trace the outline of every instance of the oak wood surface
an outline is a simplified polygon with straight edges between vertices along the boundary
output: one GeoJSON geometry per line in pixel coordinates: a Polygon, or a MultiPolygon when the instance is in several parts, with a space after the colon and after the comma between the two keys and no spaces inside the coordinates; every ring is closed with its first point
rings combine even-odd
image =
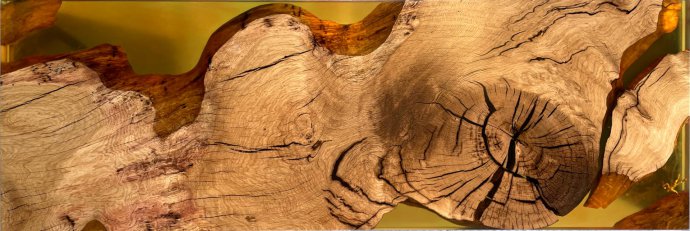
{"type": "MultiPolygon", "coordinates": [[[[211,35],[195,67],[185,73],[177,75],[159,74],[146,74],[140,75],[135,73],[127,60],[125,52],[119,47],[107,44],[100,45],[90,49],[66,54],[30,57],[10,63],[3,63],[0,72],[6,73],[38,63],[65,58],[84,63],[90,68],[98,72],[101,80],[107,87],[120,90],[135,91],[150,97],[156,108],[156,121],[154,128],[159,136],[166,136],[183,126],[192,122],[197,116],[204,92],[203,78],[210,63],[210,59],[222,45],[236,33],[245,28],[247,23],[270,15],[285,14],[295,16],[299,22],[308,25],[314,36],[314,42],[328,49],[336,54],[349,55],[358,55],[370,53],[375,48],[385,41],[402,6],[402,2],[391,2],[381,4],[361,21],[350,25],[341,25],[331,21],[320,20],[316,16],[293,5],[285,4],[269,4],[256,7],[234,18],[223,25],[211,35]]],[[[271,24],[270,20],[264,20],[267,26],[271,24]]]]}
{"type": "MultiPolygon", "coordinates": [[[[110,230],[184,229],[370,229],[398,203],[411,199],[449,219],[473,221],[493,228],[539,228],[548,226],[574,208],[592,188],[602,169],[599,141],[614,81],[619,78],[624,50],[654,31],[662,6],[659,0],[545,2],[411,1],[383,4],[362,22],[348,26],[322,21],[294,6],[279,4],[258,7],[228,22],[212,35],[196,67],[183,75],[135,75],[119,47],[105,45],[72,54],[31,58],[3,66],[0,89],[1,130],[3,227],[24,230],[47,229],[79,229],[95,218],[110,230]]],[[[675,68],[656,87],[678,88],[686,80],[687,66],[679,65],[688,53],[682,53],[658,64],[675,68]]],[[[660,104],[658,114],[671,110],[683,94],[677,90],[660,104]]],[[[638,125],[663,134],[670,128],[651,123],[638,125]]],[[[636,91],[637,100],[654,100],[636,91]]],[[[656,71],[644,79],[660,78],[656,71]]],[[[613,109],[613,119],[622,110],[613,109]]],[[[640,89],[651,86],[639,83],[640,89]]]]}
{"type": "Polygon", "coordinates": [[[604,173],[596,189],[588,199],[587,206],[595,208],[605,207],[629,189],[633,183],[652,173],[663,166],[671,156],[676,145],[676,136],[679,128],[683,126],[690,114],[690,104],[688,104],[690,87],[688,64],[690,53],[685,51],[674,55],[667,56],[657,62],[638,77],[628,90],[624,91],[618,99],[612,112],[612,122],[611,134],[606,143],[602,172],[604,173]]]}

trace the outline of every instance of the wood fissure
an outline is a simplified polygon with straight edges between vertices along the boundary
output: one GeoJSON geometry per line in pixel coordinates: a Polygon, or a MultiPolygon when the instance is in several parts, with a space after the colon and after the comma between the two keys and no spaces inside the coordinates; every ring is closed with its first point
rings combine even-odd
{"type": "MultiPolygon", "coordinates": [[[[538,2],[432,1],[385,2],[360,23],[341,25],[319,19],[297,7],[284,4],[271,4],[255,8],[229,21],[212,35],[194,70],[178,75],[136,75],[121,48],[105,45],[70,54],[31,58],[3,66],[0,111],[1,186],[4,230],[79,229],[95,218],[110,230],[271,229],[370,229],[400,202],[411,200],[449,219],[476,222],[484,226],[511,229],[545,228],[576,207],[593,187],[607,154],[616,153],[607,169],[634,176],[653,168],[639,169],[626,156],[641,131],[668,136],[663,117],[675,122],[679,114],[671,109],[688,102],[679,100],[687,67],[687,53],[667,57],[634,88],[617,96],[621,56],[629,46],[653,31],[662,0],[538,2]],[[605,118],[610,117],[620,140],[608,139],[616,148],[599,152],[605,118]],[[619,98],[615,108],[607,110],[607,96],[619,98]],[[664,92],[666,101],[655,101],[654,92],[664,92]]],[[[655,167],[664,157],[658,154],[645,160],[655,167]]]]}
{"type": "MultiPolygon", "coordinates": [[[[0,71],[4,74],[38,63],[66,58],[74,61],[81,62],[98,73],[105,86],[112,89],[126,91],[137,91],[151,98],[157,113],[154,127],[158,135],[162,137],[167,136],[181,127],[194,121],[199,112],[201,101],[204,97],[204,77],[213,56],[227,40],[233,37],[237,32],[246,28],[246,24],[255,20],[272,15],[287,14],[298,18],[292,24],[303,23],[309,26],[314,37],[314,43],[327,48],[336,54],[347,55],[364,55],[370,53],[384,42],[390,33],[402,7],[402,2],[381,3],[371,14],[359,22],[349,25],[342,25],[334,22],[321,20],[312,14],[299,7],[288,4],[271,4],[259,6],[248,11],[224,24],[211,35],[197,63],[191,71],[177,75],[151,74],[137,75],[129,64],[125,54],[120,47],[104,44],[87,50],[66,54],[31,57],[11,63],[3,63],[0,71]]],[[[293,55],[288,55],[268,65],[248,70],[228,79],[231,80],[262,69],[268,68],[293,55]]],[[[270,19],[263,19],[267,27],[271,27],[270,19]]]]}
{"type": "MultiPolygon", "coordinates": [[[[660,57],[632,79],[628,80],[624,79],[623,76],[633,62],[643,54],[651,45],[655,41],[664,34],[672,32],[676,28],[678,21],[678,15],[680,8],[680,2],[673,0],[664,0],[662,10],[659,12],[656,30],[637,41],[625,50],[621,58],[620,65],[619,77],[611,82],[611,90],[607,96],[607,106],[602,125],[602,133],[600,143],[600,165],[603,169],[601,175],[597,176],[598,186],[592,192],[584,206],[596,208],[606,207],[629,188],[631,183],[616,175],[617,170],[611,170],[609,166],[612,166],[611,157],[606,151],[611,135],[611,131],[606,128],[612,127],[612,118],[614,109],[616,108],[619,100],[626,91],[634,89],[638,82],[642,81],[649,73],[653,68],[657,66],[663,57],[660,57]]],[[[606,4],[614,6],[620,10],[619,6],[612,2],[605,2],[600,4],[606,4]]],[[[621,10],[624,12],[629,13],[628,11],[621,10]]]]}

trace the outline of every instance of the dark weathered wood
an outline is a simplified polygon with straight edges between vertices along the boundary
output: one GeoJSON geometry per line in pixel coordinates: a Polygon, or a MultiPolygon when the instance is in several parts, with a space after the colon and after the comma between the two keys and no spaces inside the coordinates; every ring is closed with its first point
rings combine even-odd
{"type": "Polygon", "coordinates": [[[61,0],[30,0],[30,1],[16,0],[2,5],[1,13],[2,17],[1,37],[1,45],[7,45],[16,42],[30,33],[34,31],[52,26],[56,19],[57,12],[61,4],[61,0]]]}
{"type": "MultiPolygon", "coordinates": [[[[662,7],[659,0],[642,0],[634,2],[586,1],[495,2],[450,0],[385,3],[360,23],[347,26],[319,20],[296,7],[281,4],[258,7],[230,21],[212,35],[196,67],[184,75],[135,75],[119,47],[105,45],[72,54],[33,58],[4,66],[0,94],[1,126],[3,229],[79,229],[95,218],[111,230],[182,229],[370,229],[398,203],[411,199],[449,219],[474,221],[494,228],[538,228],[548,226],[577,206],[592,187],[601,170],[599,146],[608,97],[615,88],[611,83],[619,78],[624,50],[653,31],[662,7]]],[[[688,68],[681,65],[668,74],[674,82],[682,81],[688,68]]],[[[670,86],[666,80],[643,86],[670,86]]],[[[665,63],[678,63],[682,54],[665,63]]],[[[667,128],[652,127],[654,131],[665,133],[667,128]]],[[[620,109],[611,112],[613,118],[618,118],[620,109]]],[[[661,102],[661,109],[675,105],[661,102]]],[[[668,100],[675,103],[679,93],[668,100]]],[[[658,78],[656,71],[647,80],[658,78]]]]}
{"type": "Polygon", "coordinates": [[[650,206],[623,219],[615,224],[613,228],[620,229],[676,229],[687,230],[690,217],[688,211],[688,202],[689,195],[687,191],[677,193],[673,193],[661,199],[650,206]]]}

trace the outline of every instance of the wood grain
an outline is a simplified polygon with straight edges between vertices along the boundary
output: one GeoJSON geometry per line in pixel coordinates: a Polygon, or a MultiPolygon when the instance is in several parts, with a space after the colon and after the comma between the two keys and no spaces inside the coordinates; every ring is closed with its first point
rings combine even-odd
{"type": "Polygon", "coordinates": [[[633,183],[661,168],[671,156],[676,145],[676,136],[679,130],[690,115],[689,103],[690,95],[688,63],[690,53],[686,51],[673,55],[669,55],[658,61],[636,78],[629,90],[624,91],[618,99],[612,112],[612,122],[611,134],[606,143],[606,147],[604,151],[603,174],[596,188],[588,199],[586,206],[594,208],[605,208],[618,197],[627,191],[633,183]]]}
{"type": "MultiPolygon", "coordinates": [[[[156,109],[156,121],[153,127],[159,136],[164,137],[193,121],[198,114],[204,92],[203,79],[212,57],[222,45],[239,31],[244,29],[249,22],[272,15],[285,14],[296,17],[295,23],[303,23],[307,25],[313,34],[314,42],[336,54],[357,56],[370,53],[386,40],[402,7],[402,2],[390,2],[381,4],[361,21],[350,25],[343,25],[330,21],[321,20],[312,14],[299,7],[287,4],[267,4],[252,9],[236,17],[224,24],[211,35],[203,51],[199,60],[193,69],[185,73],[177,75],[159,74],[147,74],[139,75],[134,72],[127,59],[125,53],[120,47],[107,44],[100,45],[90,49],[66,54],[30,57],[10,63],[2,63],[1,73],[8,73],[38,63],[65,58],[84,63],[89,68],[99,73],[100,78],[104,85],[113,89],[128,91],[136,91],[150,98],[156,109]]],[[[269,18],[263,21],[267,26],[272,24],[269,18]]]]}
{"type": "MultiPolygon", "coordinates": [[[[67,55],[33,58],[10,65],[14,70],[2,75],[0,89],[2,119],[1,132],[3,227],[24,230],[49,229],[80,229],[95,218],[110,230],[337,229],[366,229],[374,227],[384,214],[402,201],[413,200],[447,218],[501,228],[539,228],[548,226],[574,208],[590,190],[601,170],[599,145],[611,82],[619,78],[621,56],[629,46],[653,31],[662,7],[659,0],[620,1],[498,2],[446,0],[383,4],[361,23],[348,26],[321,21],[298,8],[282,4],[261,6],[230,21],[213,34],[196,68],[181,76],[133,74],[121,49],[107,45],[67,55]]],[[[682,71],[668,72],[675,79],[682,71]]]]}
{"type": "Polygon", "coordinates": [[[638,82],[634,89],[627,91],[618,99],[618,103],[613,113],[612,135],[607,142],[604,167],[605,171],[626,175],[633,181],[653,172],[662,166],[672,154],[678,130],[690,115],[688,94],[690,81],[688,77],[688,62],[690,53],[686,51],[675,55],[666,56],[652,71],[638,82]]]}

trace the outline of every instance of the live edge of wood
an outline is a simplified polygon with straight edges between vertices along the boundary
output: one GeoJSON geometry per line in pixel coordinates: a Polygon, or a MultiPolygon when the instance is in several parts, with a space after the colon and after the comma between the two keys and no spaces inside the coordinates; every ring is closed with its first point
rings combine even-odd
{"type": "Polygon", "coordinates": [[[78,229],[95,218],[111,230],[176,229],[221,229],[229,227],[244,229],[343,229],[372,228],[395,204],[411,199],[449,219],[474,221],[493,228],[539,228],[548,226],[573,209],[594,186],[597,175],[615,173],[634,181],[638,174],[655,170],[673,139],[666,138],[685,111],[673,110],[687,103],[687,52],[666,57],[633,87],[625,90],[615,84],[625,67],[620,59],[631,46],[653,32],[663,8],[660,0],[543,2],[523,1],[412,1],[382,4],[362,21],[349,26],[323,21],[297,7],[280,3],[260,6],[229,21],[212,34],[195,68],[181,75],[134,74],[124,52],[116,46],[104,45],[69,54],[29,58],[2,66],[2,135],[2,177],[3,229],[78,229]],[[600,153],[602,123],[609,116],[615,123],[604,157],[600,153]],[[640,151],[635,140],[660,143],[659,149],[640,151]],[[634,136],[645,131],[655,136],[634,136]]]}
{"type": "MultiPolygon", "coordinates": [[[[313,34],[315,42],[336,54],[347,55],[362,55],[367,54],[380,46],[388,37],[402,7],[403,2],[383,2],[361,21],[353,24],[343,25],[331,21],[321,20],[312,14],[299,7],[288,4],[267,4],[252,9],[236,17],[224,24],[210,36],[198,62],[192,70],[179,75],[155,74],[147,74],[139,75],[134,72],[122,48],[113,45],[105,44],[86,50],[66,54],[30,57],[10,63],[3,63],[0,71],[4,74],[38,63],[66,58],[83,63],[88,67],[98,73],[105,86],[116,90],[137,91],[151,99],[156,110],[156,121],[154,128],[157,134],[163,138],[183,126],[192,122],[198,114],[204,93],[203,78],[210,63],[211,58],[222,45],[236,33],[244,28],[247,23],[270,15],[287,14],[295,17],[308,26],[313,34]]],[[[263,22],[269,26],[271,21],[267,19],[263,22]]]]}

